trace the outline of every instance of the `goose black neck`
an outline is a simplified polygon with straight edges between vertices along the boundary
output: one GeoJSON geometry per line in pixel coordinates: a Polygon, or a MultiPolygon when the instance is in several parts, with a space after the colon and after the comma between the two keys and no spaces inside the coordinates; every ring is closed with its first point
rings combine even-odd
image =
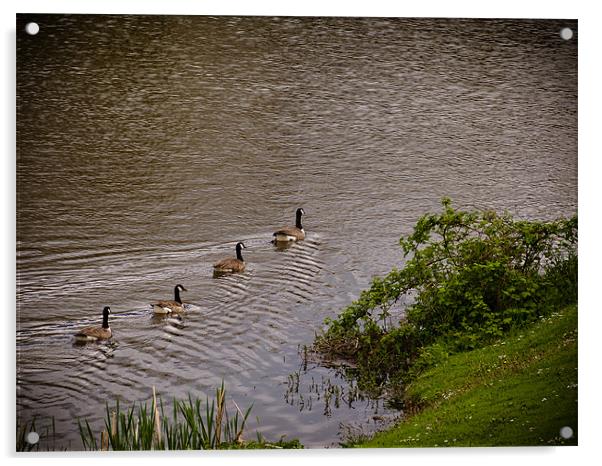
{"type": "Polygon", "coordinates": [[[106,311],[103,311],[103,317],[102,328],[109,328],[108,317],[109,319],[109,314],[108,310],[104,310],[106,311]]]}
{"type": "Polygon", "coordinates": [[[178,286],[177,285],[174,289],[175,301],[180,304],[182,304],[182,302],[180,296],[180,291],[178,286]]]}
{"type": "Polygon", "coordinates": [[[244,262],[241,251],[242,249],[240,245],[237,245],[236,250],[236,255],[237,259],[244,262]]]}
{"type": "Polygon", "coordinates": [[[301,229],[303,229],[301,221],[302,214],[301,211],[297,211],[296,214],[296,228],[301,229]]]}

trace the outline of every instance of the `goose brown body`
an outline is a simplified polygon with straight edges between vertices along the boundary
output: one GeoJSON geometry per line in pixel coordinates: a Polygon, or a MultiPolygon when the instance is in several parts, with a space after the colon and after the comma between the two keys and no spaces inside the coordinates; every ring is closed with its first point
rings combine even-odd
{"type": "Polygon", "coordinates": [[[235,258],[226,258],[214,264],[214,268],[216,271],[229,272],[240,272],[244,271],[245,267],[245,263],[235,258]]]}
{"type": "Polygon", "coordinates": [[[284,227],[274,232],[273,236],[274,236],[276,241],[290,241],[305,240],[305,234],[304,230],[296,227],[284,227]]]}
{"type": "Polygon", "coordinates": [[[236,246],[236,250],[237,258],[226,258],[218,262],[213,265],[214,271],[219,273],[238,272],[243,272],[245,269],[245,263],[241,251],[245,247],[243,243],[239,242],[236,246]]]}
{"type": "Polygon", "coordinates": [[[108,323],[108,318],[110,311],[110,307],[106,306],[103,310],[103,318],[102,327],[94,326],[86,327],[78,331],[74,336],[77,341],[91,341],[111,339],[112,335],[112,331],[108,323]]]}

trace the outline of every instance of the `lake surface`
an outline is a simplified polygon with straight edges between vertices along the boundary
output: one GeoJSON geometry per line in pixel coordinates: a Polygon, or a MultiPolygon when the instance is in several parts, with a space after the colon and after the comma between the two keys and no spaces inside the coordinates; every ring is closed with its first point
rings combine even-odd
{"type": "Polygon", "coordinates": [[[504,209],[524,219],[547,219],[571,215],[577,211],[577,21],[138,16],[19,15],[17,22],[17,417],[23,419],[55,417],[58,445],[81,450],[76,419],[86,417],[97,430],[101,428],[106,403],[150,400],[153,385],[163,398],[212,395],[223,379],[229,394],[242,409],[254,404],[246,435],[252,439],[256,430],[275,441],[284,433],[310,447],[336,446],[349,427],[369,431],[394,413],[380,400],[350,399],[351,387],[331,369],[313,363],[305,368],[299,349],[311,344],[325,317],[333,317],[367,287],[371,278],[403,263],[398,237],[409,233],[421,214],[438,210],[442,196],[452,197],[455,207],[504,209]],[[100,323],[102,307],[111,305],[113,342],[74,346],[72,335],[79,327],[100,323]],[[181,321],[153,317],[149,302],[173,298],[173,287],[180,282],[189,290],[182,295],[191,306],[181,321]],[[284,250],[269,243],[276,227],[294,223],[295,208],[304,207],[307,239],[284,250]],[[213,279],[212,263],[232,254],[237,241],[244,241],[245,273],[213,279]],[[338,406],[325,404],[323,393],[334,384],[345,394],[338,406]],[[40,33],[31,37],[22,30],[28,21],[38,21],[40,33]],[[560,29],[569,26],[575,34],[571,41],[560,38],[560,29]]]}

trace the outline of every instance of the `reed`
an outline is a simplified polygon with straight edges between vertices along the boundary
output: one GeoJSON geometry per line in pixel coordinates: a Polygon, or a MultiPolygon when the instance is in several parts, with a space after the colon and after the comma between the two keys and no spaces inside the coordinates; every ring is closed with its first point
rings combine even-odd
{"type": "MultiPolygon", "coordinates": [[[[153,395],[150,406],[146,403],[133,404],[130,408],[122,409],[118,399],[113,409],[106,404],[105,429],[100,435],[102,449],[119,450],[176,450],[237,448],[243,444],[242,436],[252,405],[243,412],[233,400],[235,410],[233,415],[227,410],[226,392],[223,382],[216,390],[215,400],[194,398],[190,394],[186,400],[173,399],[172,417],[166,415],[161,398],[157,396],[153,386],[153,395]],[[108,437],[108,442],[103,440],[108,437]]],[[[79,432],[85,450],[98,450],[97,436],[92,430],[87,420],[83,423],[78,420],[79,432]]]]}

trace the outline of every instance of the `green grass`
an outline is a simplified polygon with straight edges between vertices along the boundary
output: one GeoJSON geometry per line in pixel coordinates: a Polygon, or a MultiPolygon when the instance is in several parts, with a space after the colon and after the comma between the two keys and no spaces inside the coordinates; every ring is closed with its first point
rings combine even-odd
{"type": "Polygon", "coordinates": [[[415,447],[577,445],[577,306],[571,306],[549,316],[528,327],[516,331],[494,344],[477,350],[453,355],[435,367],[428,369],[417,377],[406,389],[406,395],[411,414],[403,421],[389,430],[377,434],[371,439],[358,441],[350,446],[361,447],[415,447]],[[560,436],[560,429],[565,426],[573,428],[573,438],[565,439],[560,436]]]}

